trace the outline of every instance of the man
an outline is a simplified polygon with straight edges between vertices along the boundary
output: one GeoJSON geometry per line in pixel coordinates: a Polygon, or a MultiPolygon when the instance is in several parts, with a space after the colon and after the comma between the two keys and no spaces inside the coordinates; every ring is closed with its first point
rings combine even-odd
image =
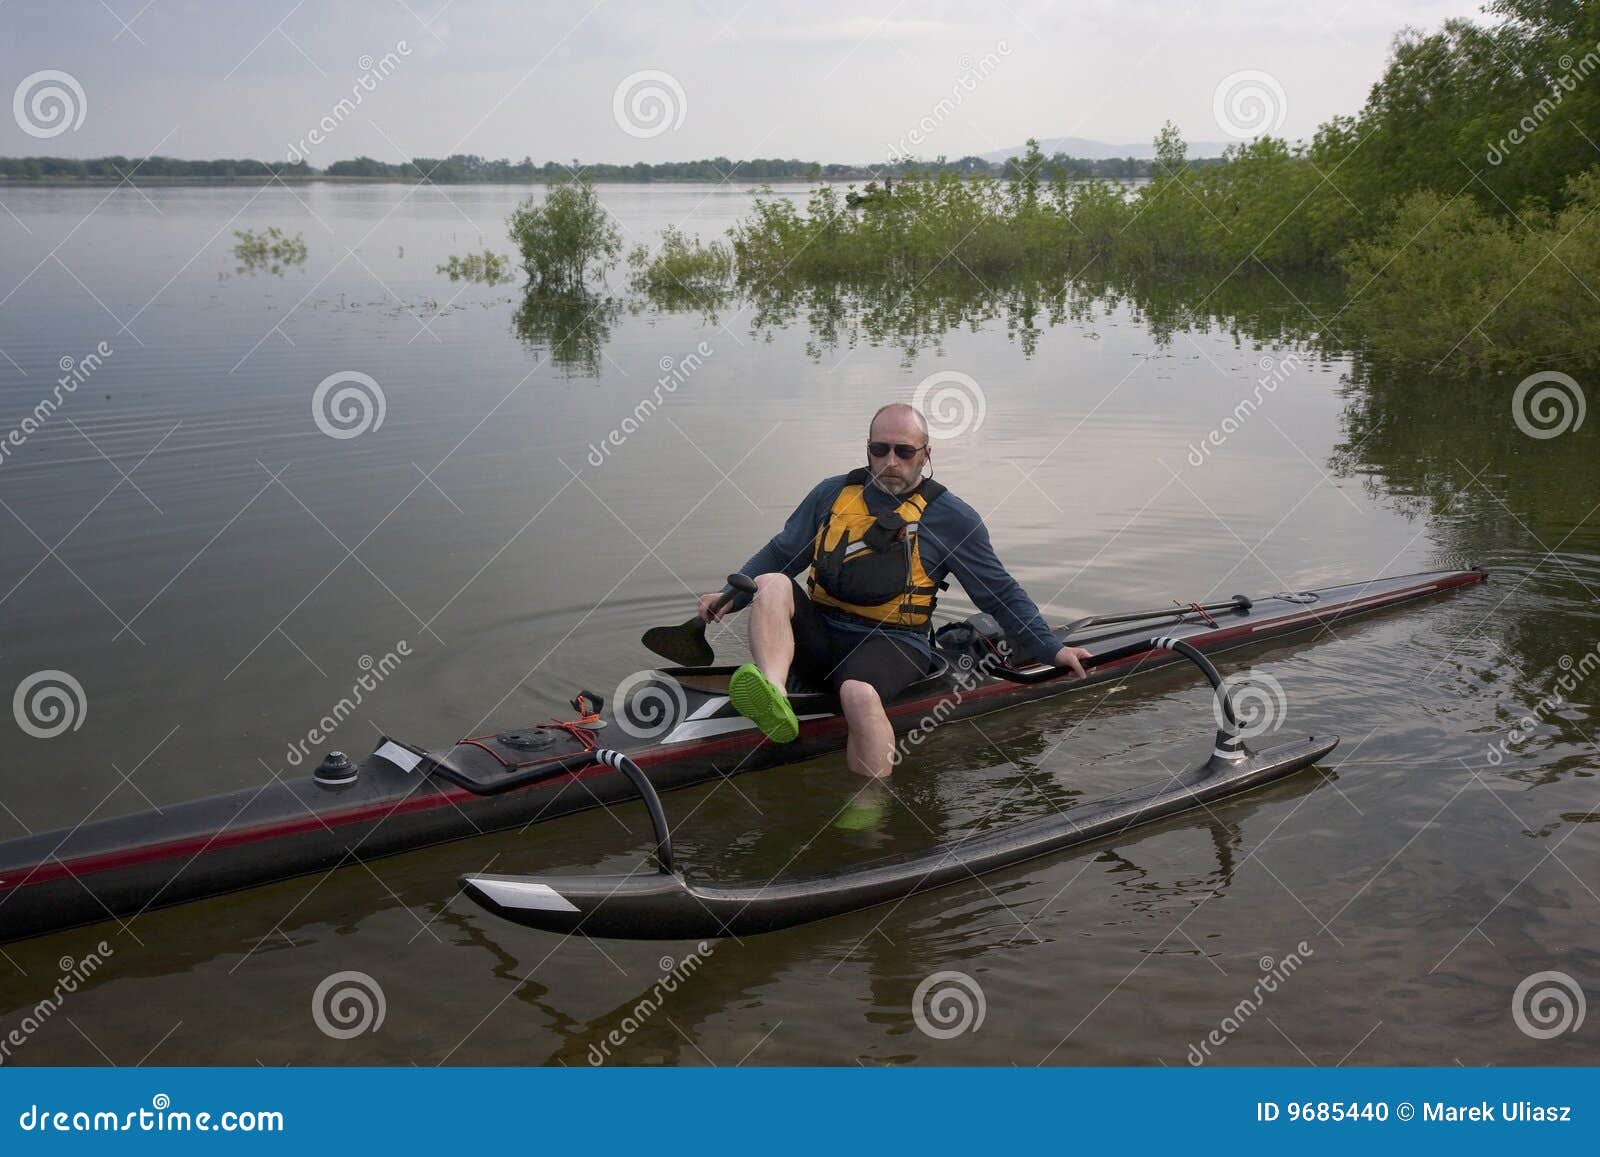
{"type": "Polygon", "coordinates": [[[795,740],[799,726],[785,690],[791,667],[810,684],[836,691],[848,725],[847,760],[851,769],[870,778],[890,775],[894,737],[884,706],[932,669],[931,618],[937,592],[952,573],[977,605],[997,620],[1033,659],[1071,669],[1081,679],[1087,650],[1060,644],[1029,597],[999,563],[982,520],[973,509],[933,480],[927,421],[910,405],[892,404],[878,409],[869,426],[866,467],[824,480],[811,491],[776,535],[742,567],[743,573],[755,576],[755,596],[741,596],[713,615],[711,608],[722,592],[699,596],[700,615],[709,621],[750,604],[750,647],[754,661],[739,668],[729,682],[731,704],[777,743],[795,740]],[[810,568],[804,588],[794,577],[810,568]]]}

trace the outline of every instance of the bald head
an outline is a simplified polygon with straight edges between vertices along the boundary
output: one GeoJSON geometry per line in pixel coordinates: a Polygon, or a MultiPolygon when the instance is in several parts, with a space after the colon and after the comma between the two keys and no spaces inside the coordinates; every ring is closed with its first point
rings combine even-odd
{"type": "Polygon", "coordinates": [[[890,403],[879,408],[875,413],[869,425],[869,439],[882,440],[893,440],[885,430],[880,428],[880,422],[884,423],[886,427],[891,425],[896,429],[902,429],[907,422],[913,423],[919,436],[917,444],[926,444],[929,437],[927,421],[913,406],[905,403],[890,403]]]}
{"type": "Polygon", "coordinates": [[[925,467],[932,469],[928,427],[925,419],[914,407],[903,403],[893,403],[876,410],[869,427],[868,450],[868,466],[872,476],[881,488],[892,494],[905,494],[919,485],[925,467]],[[900,458],[895,447],[914,447],[917,451],[909,458],[900,458]],[[885,452],[875,456],[871,450],[876,445],[885,452]]]}

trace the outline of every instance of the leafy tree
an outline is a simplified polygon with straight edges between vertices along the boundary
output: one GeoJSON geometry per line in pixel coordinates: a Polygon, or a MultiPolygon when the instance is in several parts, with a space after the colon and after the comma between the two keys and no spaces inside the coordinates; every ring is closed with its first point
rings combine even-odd
{"type": "Polygon", "coordinates": [[[591,265],[602,275],[616,263],[622,247],[621,233],[589,183],[580,181],[552,187],[542,204],[529,197],[507,219],[512,239],[522,253],[523,265],[533,285],[543,289],[578,291],[584,287],[591,265]]]}

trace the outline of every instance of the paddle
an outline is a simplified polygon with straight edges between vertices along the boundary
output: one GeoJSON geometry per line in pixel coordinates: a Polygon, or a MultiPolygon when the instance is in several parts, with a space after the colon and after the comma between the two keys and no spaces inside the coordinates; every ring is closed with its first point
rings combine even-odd
{"type": "MultiPolygon", "coordinates": [[[[710,665],[714,659],[714,651],[706,640],[707,621],[698,616],[680,625],[651,628],[643,634],[641,642],[646,648],[679,666],[697,667],[710,665]]],[[[740,573],[728,575],[727,582],[731,589],[723,594],[712,606],[713,613],[722,609],[738,593],[754,594],[756,589],[755,581],[740,573]]]]}
{"type": "Polygon", "coordinates": [[[1175,603],[1170,607],[1144,611],[1081,618],[1068,624],[1060,632],[1064,637],[1092,626],[1119,625],[1161,618],[1170,618],[1197,611],[1208,612],[1217,611],[1221,612],[1234,611],[1242,613],[1250,610],[1253,604],[1251,599],[1242,595],[1236,595],[1227,601],[1200,605],[1175,603]]]}

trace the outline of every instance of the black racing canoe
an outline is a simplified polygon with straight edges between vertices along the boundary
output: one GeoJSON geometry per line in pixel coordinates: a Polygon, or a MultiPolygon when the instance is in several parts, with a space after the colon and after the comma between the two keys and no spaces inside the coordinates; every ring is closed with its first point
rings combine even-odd
{"type": "MultiPolygon", "coordinates": [[[[625,775],[593,761],[597,735],[577,723],[566,728],[540,724],[463,739],[448,748],[431,749],[386,737],[366,759],[295,779],[275,779],[262,786],[0,843],[0,943],[110,918],[124,922],[154,909],[638,798],[625,775]]],[[[731,709],[725,689],[733,667],[666,668],[618,696],[604,714],[606,744],[629,755],[661,792],[841,749],[846,729],[830,696],[802,693],[793,697],[802,732],[794,744],[772,745],[731,709]]],[[[1101,655],[1156,632],[1187,641],[1208,655],[1322,630],[1332,624],[1478,582],[1486,575],[1475,569],[1399,576],[1195,608],[1177,605],[1158,617],[1109,615],[1066,625],[1059,637],[1101,655]]],[[[1174,655],[1146,655],[1100,666],[1084,681],[1055,678],[1049,669],[1030,669],[1042,682],[1016,682],[965,668],[955,654],[888,709],[897,732],[917,727],[936,711],[939,721],[987,713],[1182,662],[1174,655]]]]}

